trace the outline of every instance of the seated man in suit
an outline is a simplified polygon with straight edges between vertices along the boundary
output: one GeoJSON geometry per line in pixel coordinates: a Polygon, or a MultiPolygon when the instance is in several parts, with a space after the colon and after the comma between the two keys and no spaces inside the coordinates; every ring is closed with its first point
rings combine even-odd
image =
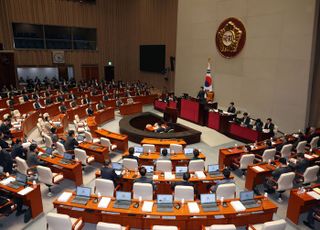
{"type": "Polygon", "coordinates": [[[70,101],[70,106],[71,108],[75,108],[77,105],[76,101],[74,99],[71,103],[70,101]]]}
{"type": "Polygon", "coordinates": [[[186,186],[190,186],[194,187],[194,184],[190,182],[189,181],[190,177],[190,173],[189,172],[185,172],[184,174],[183,172],[183,181],[179,181],[172,184],[172,188],[174,191],[175,186],[179,185],[186,186]]]}
{"type": "Polygon", "coordinates": [[[11,174],[13,170],[13,160],[11,155],[7,150],[3,149],[0,146],[0,167],[1,165],[3,167],[3,171],[6,172],[10,173],[11,174]]]}
{"type": "Polygon", "coordinates": [[[130,147],[128,150],[129,155],[123,157],[123,160],[125,158],[136,159],[138,162],[138,157],[136,156],[134,156],[134,147],[130,147]]]}
{"type": "Polygon", "coordinates": [[[45,102],[46,105],[51,105],[52,104],[52,100],[51,97],[46,97],[45,102]]]}
{"type": "Polygon", "coordinates": [[[306,139],[309,144],[310,144],[310,143],[314,137],[319,136],[320,134],[320,133],[318,133],[316,132],[316,128],[314,127],[310,127],[309,131],[306,133],[306,139]]]}
{"type": "Polygon", "coordinates": [[[227,110],[228,113],[236,113],[236,108],[234,106],[234,102],[231,102],[230,105],[227,110]]]}
{"type": "Polygon", "coordinates": [[[56,97],[57,102],[63,102],[64,100],[64,96],[60,93],[62,92],[58,92],[58,94],[57,99],[56,97]]]}
{"type": "Polygon", "coordinates": [[[297,159],[295,163],[291,162],[290,161],[290,165],[295,171],[295,172],[301,175],[303,175],[303,174],[305,171],[309,166],[309,161],[304,157],[304,153],[298,153],[297,155],[297,159]]]}
{"type": "Polygon", "coordinates": [[[23,159],[26,159],[26,155],[27,151],[23,148],[21,139],[16,139],[15,143],[13,145],[11,155],[12,159],[16,159],[14,158],[19,157],[23,159]]]}
{"type": "Polygon", "coordinates": [[[74,95],[72,90],[68,96],[68,99],[71,100],[75,100],[76,98],[75,93],[74,95]]]}
{"type": "Polygon", "coordinates": [[[64,144],[66,151],[73,150],[79,145],[78,141],[75,138],[75,131],[73,130],[69,130],[67,139],[66,140],[64,144]]]}
{"type": "Polygon", "coordinates": [[[26,94],[24,94],[23,97],[24,102],[27,102],[29,100],[29,96],[26,94]]]}
{"type": "Polygon", "coordinates": [[[134,183],[138,182],[139,183],[148,183],[152,184],[153,188],[154,186],[154,184],[152,178],[150,178],[146,177],[147,170],[145,169],[147,168],[141,167],[139,170],[140,175],[141,177],[134,180],[134,183]]]}
{"type": "Polygon", "coordinates": [[[87,114],[90,116],[92,116],[94,113],[94,111],[91,105],[90,104],[87,110],[87,114]]]}
{"type": "Polygon", "coordinates": [[[224,179],[220,180],[216,180],[214,185],[210,187],[210,191],[214,193],[216,192],[218,186],[221,184],[235,183],[236,182],[232,179],[230,179],[230,175],[231,173],[229,169],[225,168],[224,168],[222,172],[222,173],[224,177],[224,179]]]}
{"type": "Polygon", "coordinates": [[[12,127],[10,118],[7,118],[7,120],[6,118],[0,126],[0,132],[3,133],[3,139],[6,140],[13,137],[12,136],[10,129],[12,127]]]}
{"type": "Polygon", "coordinates": [[[4,138],[4,135],[1,131],[0,133],[0,147],[3,149],[9,149],[10,147],[10,145],[6,142],[4,138]]]}
{"type": "Polygon", "coordinates": [[[67,109],[67,108],[64,102],[62,102],[62,103],[59,107],[59,111],[64,114],[66,113],[67,109]]]}
{"type": "Polygon", "coordinates": [[[262,132],[263,128],[263,123],[259,117],[257,120],[256,118],[255,125],[255,129],[260,132],[262,132]]]}
{"type": "Polygon", "coordinates": [[[110,160],[107,160],[104,162],[104,166],[100,169],[101,173],[101,178],[106,179],[112,180],[113,181],[115,186],[119,185],[118,184],[118,179],[121,177],[116,174],[114,169],[112,168],[112,164],[110,160]]]}
{"type": "Polygon", "coordinates": [[[206,102],[206,93],[203,86],[201,86],[200,90],[197,95],[197,99],[199,99],[199,103],[201,104],[205,104],[206,102]]]}
{"type": "Polygon", "coordinates": [[[280,166],[273,171],[272,173],[272,177],[267,178],[264,184],[265,190],[265,192],[272,193],[274,193],[275,192],[274,187],[276,185],[275,181],[279,181],[278,180],[283,173],[286,173],[291,171],[289,167],[287,166],[287,162],[286,158],[280,158],[279,160],[280,166]]]}
{"type": "Polygon", "coordinates": [[[103,101],[100,100],[97,106],[98,110],[102,110],[106,108],[105,103],[104,105],[103,101]]]}
{"type": "Polygon", "coordinates": [[[109,100],[109,95],[108,91],[105,91],[105,93],[102,98],[103,101],[105,101],[109,100]]]}
{"type": "Polygon", "coordinates": [[[273,136],[274,134],[274,124],[272,123],[272,119],[270,118],[268,118],[264,126],[264,129],[268,131],[268,133],[272,134],[273,136]]]}
{"type": "Polygon", "coordinates": [[[194,149],[193,152],[193,156],[192,160],[196,160],[201,158],[199,158],[200,153],[198,149],[194,149]]]}
{"type": "Polygon", "coordinates": [[[50,136],[53,143],[54,145],[57,141],[58,143],[59,138],[57,134],[56,133],[56,128],[54,127],[52,127],[50,131],[50,136]]]}
{"type": "Polygon", "coordinates": [[[34,168],[38,165],[43,165],[43,163],[42,161],[38,159],[38,152],[37,148],[38,148],[37,144],[33,143],[32,143],[29,148],[29,152],[27,154],[27,163],[30,168],[33,168],[34,171],[36,171],[36,168],[34,168]]]}
{"type": "Polygon", "coordinates": [[[82,101],[83,104],[90,104],[91,102],[91,101],[88,96],[89,95],[85,94],[85,97],[82,101]]]}
{"type": "Polygon", "coordinates": [[[240,119],[241,123],[242,126],[246,127],[250,127],[250,119],[251,121],[250,117],[249,117],[247,112],[244,112],[243,114],[243,118],[240,119]]]}
{"type": "Polygon", "coordinates": [[[14,104],[14,100],[12,96],[11,95],[7,101],[9,107],[12,108],[14,104]]]}
{"type": "Polygon", "coordinates": [[[36,101],[34,103],[34,108],[37,110],[43,108],[44,108],[40,103],[40,102],[37,98],[36,101]]]}

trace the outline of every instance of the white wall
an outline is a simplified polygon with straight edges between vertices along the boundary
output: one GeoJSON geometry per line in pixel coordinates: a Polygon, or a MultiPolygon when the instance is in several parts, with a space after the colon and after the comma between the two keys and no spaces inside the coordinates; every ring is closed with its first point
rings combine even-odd
{"type": "Polygon", "coordinates": [[[204,79],[208,57],[212,57],[212,73],[216,98],[221,106],[227,106],[230,101],[234,101],[237,107],[250,113],[253,117],[265,119],[271,116],[281,130],[287,132],[293,131],[304,127],[306,118],[311,50],[315,8],[315,0],[179,0],[178,11],[178,20],[175,85],[175,92],[179,95],[185,92],[195,96],[200,86],[204,84],[204,79]],[[246,43],[241,53],[233,59],[225,59],[217,52],[215,44],[215,34],[221,22],[228,17],[236,17],[242,21],[247,31],[246,43]]]}

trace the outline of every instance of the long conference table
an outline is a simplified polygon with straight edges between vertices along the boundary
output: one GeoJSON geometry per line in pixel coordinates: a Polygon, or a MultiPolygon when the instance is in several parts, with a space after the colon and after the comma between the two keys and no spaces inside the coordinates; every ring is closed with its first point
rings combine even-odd
{"type": "Polygon", "coordinates": [[[190,212],[187,202],[183,204],[179,202],[175,202],[175,204],[179,204],[180,208],[175,205],[172,212],[161,212],[157,211],[157,206],[156,201],[151,201],[153,204],[151,211],[146,212],[141,209],[145,205],[141,203],[135,209],[134,204],[139,200],[132,200],[132,203],[128,209],[120,209],[112,207],[115,201],[112,197],[106,207],[99,207],[99,200],[96,195],[92,195],[90,199],[86,205],[71,203],[75,196],[75,193],[71,191],[65,191],[73,193],[67,201],[60,201],[57,198],[53,203],[58,213],[66,214],[72,217],[77,218],[82,217],[84,222],[97,223],[101,221],[105,222],[116,223],[123,225],[128,225],[132,228],[145,229],[150,229],[151,225],[173,225],[177,226],[182,230],[198,230],[202,229],[202,226],[209,226],[213,224],[234,224],[237,226],[242,226],[250,224],[264,223],[272,220],[273,215],[277,210],[277,206],[268,199],[261,196],[254,198],[261,204],[258,208],[247,209],[241,212],[237,212],[231,205],[231,200],[226,200],[225,206],[218,202],[219,211],[206,212],[204,211],[198,201],[199,212],[190,212]]]}

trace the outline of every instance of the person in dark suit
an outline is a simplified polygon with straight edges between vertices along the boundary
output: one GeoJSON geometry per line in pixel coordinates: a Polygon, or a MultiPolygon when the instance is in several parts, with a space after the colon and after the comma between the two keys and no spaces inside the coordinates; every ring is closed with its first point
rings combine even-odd
{"type": "Polygon", "coordinates": [[[105,101],[109,100],[109,93],[107,92],[103,95],[103,99],[102,97],[103,101],[105,101]]]}
{"type": "Polygon", "coordinates": [[[67,139],[66,140],[64,144],[66,151],[70,150],[74,150],[79,144],[77,140],[75,138],[75,134],[74,130],[69,130],[67,139]]]}
{"type": "Polygon", "coordinates": [[[16,139],[16,140],[12,148],[12,152],[11,153],[12,159],[16,159],[14,158],[19,157],[23,159],[26,159],[26,152],[22,145],[22,143],[21,139],[16,139]]]}
{"type": "Polygon", "coordinates": [[[227,110],[228,113],[236,113],[236,108],[234,106],[234,102],[231,102],[230,105],[227,110]]]}
{"type": "Polygon", "coordinates": [[[243,114],[243,118],[240,119],[242,125],[246,127],[250,127],[250,119],[251,121],[250,117],[249,117],[247,112],[244,112],[243,114]]]}
{"type": "Polygon", "coordinates": [[[56,97],[57,102],[63,102],[64,101],[64,97],[59,91],[57,98],[56,97]]]}
{"type": "Polygon", "coordinates": [[[193,156],[192,160],[196,160],[201,158],[199,158],[200,153],[198,149],[194,149],[193,152],[193,156]]]}
{"type": "Polygon", "coordinates": [[[287,173],[291,171],[289,167],[287,165],[287,160],[284,158],[280,158],[279,160],[280,166],[273,171],[272,173],[272,177],[269,177],[267,178],[265,184],[264,182],[265,192],[272,193],[274,193],[275,192],[274,187],[276,185],[275,181],[279,181],[278,180],[283,173],[287,173]]]}
{"type": "Polygon", "coordinates": [[[309,130],[306,135],[306,139],[309,144],[310,144],[310,143],[314,137],[319,136],[320,134],[315,131],[317,130],[313,127],[310,127],[309,130]]]}
{"type": "Polygon", "coordinates": [[[88,116],[93,116],[94,112],[94,111],[91,105],[89,105],[88,109],[87,107],[87,112],[88,116]]]}
{"type": "Polygon", "coordinates": [[[49,134],[54,145],[56,142],[58,142],[59,138],[57,134],[56,133],[56,128],[54,127],[53,126],[50,130],[50,134],[49,134]]]}
{"type": "Polygon", "coordinates": [[[82,103],[85,104],[90,104],[91,102],[91,101],[86,93],[84,100],[83,98],[82,103]]]}
{"type": "Polygon", "coordinates": [[[29,96],[26,94],[24,94],[23,97],[24,102],[27,102],[29,100],[29,96]]]}
{"type": "Polygon", "coordinates": [[[140,175],[141,177],[134,180],[134,183],[138,182],[139,183],[149,183],[153,185],[151,186],[154,186],[152,178],[150,178],[146,177],[147,170],[143,167],[142,166],[139,170],[140,175]]]}
{"type": "Polygon", "coordinates": [[[76,98],[76,97],[73,93],[73,92],[72,90],[68,96],[68,99],[73,100],[77,99],[76,98]]]}
{"type": "Polygon", "coordinates": [[[98,110],[102,110],[106,108],[105,104],[100,100],[97,106],[98,108],[98,110]]]}
{"type": "Polygon", "coordinates": [[[189,181],[190,177],[190,173],[189,172],[185,172],[184,174],[183,172],[183,181],[179,181],[172,184],[172,188],[174,191],[175,186],[181,185],[182,186],[190,186],[194,187],[194,184],[190,182],[189,181]]]}
{"type": "Polygon", "coordinates": [[[64,114],[66,113],[67,109],[67,108],[64,102],[62,102],[62,103],[59,107],[59,111],[64,114]]]}
{"type": "Polygon", "coordinates": [[[106,160],[104,163],[104,165],[101,169],[100,172],[101,170],[101,178],[106,179],[112,180],[113,181],[115,186],[117,186],[118,182],[118,179],[121,177],[116,174],[114,169],[112,168],[112,164],[110,160],[106,160]]]}
{"type": "Polygon", "coordinates": [[[76,101],[74,99],[70,104],[71,109],[72,108],[75,108],[77,105],[76,101]]]}
{"type": "Polygon", "coordinates": [[[206,103],[206,99],[205,97],[206,93],[203,86],[201,86],[200,90],[197,95],[197,99],[199,99],[199,103],[201,104],[205,104],[206,103]]]}
{"type": "Polygon", "coordinates": [[[293,149],[296,149],[297,145],[298,147],[299,142],[304,141],[305,141],[305,137],[303,133],[301,132],[299,132],[298,135],[298,137],[293,144],[293,149]]]}
{"type": "Polygon", "coordinates": [[[5,139],[5,140],[13,137],[12,136],[10,129],[11,127],[11,122],[10,118],[6,118],[8,119],[5,119],[3,123],[1,124],[0,129],[0,133],[3,133],[3,139],[5,139]]]}
{"type": "Polygon", "coordinates": [[[41,108],[44,108],[40,103],[38,99],[36,99],[36,101],[34,103],[34,108],[37,110],[41,108]]]}
{"type": "Polygon", "coordinates": [[[1,131],[0,134],[0,147],[3,149],[9,149],[10,147],[8,143],[4,140],[4,135],[1,131]]]}
{"type": "MultiPolygon", "coordinates": [[[[42,161],[38,159],[38,152],[37,148],[38,148],[37,144],[33,143],[32,143],[29,148],[29,152],[27,154],[27,163],[29,167],[34,167],[38,165],[43,165],[43,162],[42,161]]],[[[35,170],[36,172],[36,169],[35,170]]]]}
{"type": "Polygon", "coordinates": [[[296,173],[303,174],[305,171],[309,166],[309,161],[304,157],[304,153],[298,153],[297,156],[297,160],[295,164],[290,164],[290,166],[292,166],[296,173]]]}
{"type": "Polygon", "coordinates": [[[45,100],[45,104],[47,105],[51,105],[52,104],[52,100],[51,97],[47,97],[45,100]]]}
{"type": "Polygon", "coordinates": [[[263,128],[263,123],[259,117],[258,119],[256,119],[255,123],[255,127],[257,131],[262,132],[263,128]]]}
{"type": "Polygon", "coordinates": [[[10,153],[4,149],[3,150],[0,146],[0,166],[2,166],[5,173],[6,172],[7,172],[11,174],[13,170],[13,160],[10,153]]]}
{"type": "Polygon", "coordinates": [[[225,168],[224,168],[222,172],[222,173],[224,177],[224,179],[220,180],[216,180],[214,185],[210,187],[210,191],[214,193],[216,192],[217,188],[220,184],[225,184],[234,183],[236,182],[232,179],[230,179],[230,175],[231,173],[229,169],[225,168]]]}
{"type": "Polygon", "coordinates": [[[264,126],[264,129],[269,130],[269,133],[273,135],[274,135],[274,124],[272,123],[272,119],[270,118],[268,118],[264,126]]]}
{"type": "Polygon", "coordinates": [[[128,150],[129,155],[123,157],[123,160],[125,158],[136,159],[138,162],[138,157],[136,156],[134,156],[134,148],[132,147],[131,146],[128,150]]]}

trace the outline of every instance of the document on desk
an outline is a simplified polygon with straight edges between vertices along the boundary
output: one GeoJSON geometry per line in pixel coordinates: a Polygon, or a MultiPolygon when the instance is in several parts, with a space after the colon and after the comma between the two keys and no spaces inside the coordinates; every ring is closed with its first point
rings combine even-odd
{"type": "Polygon", "coordinates": [[[10,177],[3,179],[0,183],[3,185],[7,185],[12,182],[16,180],[15,179],[14,177],[10,177]]]}
{"type": "Polygon", "coordinates": [[[251,167],[256,171],[261,172],[266,171],[264,169],[259,166],[253,166],[255,167],[251,167]]]}
{"type": "Polygon", "coordinates": [[[152,212],[152,210],[154,202],[152,201],[145,201],[143,202],[142,211],[145,212],[152,212]]]}
{"type": "Polygon", "coordinates": [[[67,202],[72,195],[72,193],[70,192],[63,192],[59,197],[57,200],[60,202],[67,202]]]}
{"type": "Polygon", "coordinates": [[[23,189],[18,192],[18,194],[23,196],[24,195],[25,195],[34,190],[32,187],[27,187],[23,189]]]}
{"type": "Polygon", "coordinates": [[[313,191],[309,191],[311,192],[307,192],[307,194],[317,200],[319,200],[320,198],[320,194],[317,193],[313,191]]]}
{"type": "Polygon", "coordinates": [[[102,197],[99,203],[98,202],[98,207],[101,208],[107,208],[111,200],[111,198],[109,197],[102,197]]]}
{"type": "Polygon", "coordinates": [[[200,211],[199,207],[197,202],[188,202],[188,205],[189,213],[199,213],[200,211]]]}
{"type": "Polygon", "coordinates": [[[196,171],[195,174],[197,178],[202,179],[206,178],[206,176],[203,171],[196,171]]]}
{"type": "Polygon", "coordinates": [[[164,173],[165,179],[166,180],[171,180],[175,179],[175,175],[173,174],[171,173],[173,172],[166,172],[164,173]]]}
{"type": "Polygon", "coordinates": [[[313,192],[314,191],[319,194],[320,194],[320,188],[313,188],[313,192]]]}
{"type": "Polygon", "coordinates": [[[308,159],[312,159],[314,157],[308,154],[304,154],[304,157],[308,159]]]}
{"type": "Polygon", "coordinates": [[[239,201],[231,201],[230,203],[233,208],[236,212],[241,212],[246,210],[245,206],[239,201]]]}

